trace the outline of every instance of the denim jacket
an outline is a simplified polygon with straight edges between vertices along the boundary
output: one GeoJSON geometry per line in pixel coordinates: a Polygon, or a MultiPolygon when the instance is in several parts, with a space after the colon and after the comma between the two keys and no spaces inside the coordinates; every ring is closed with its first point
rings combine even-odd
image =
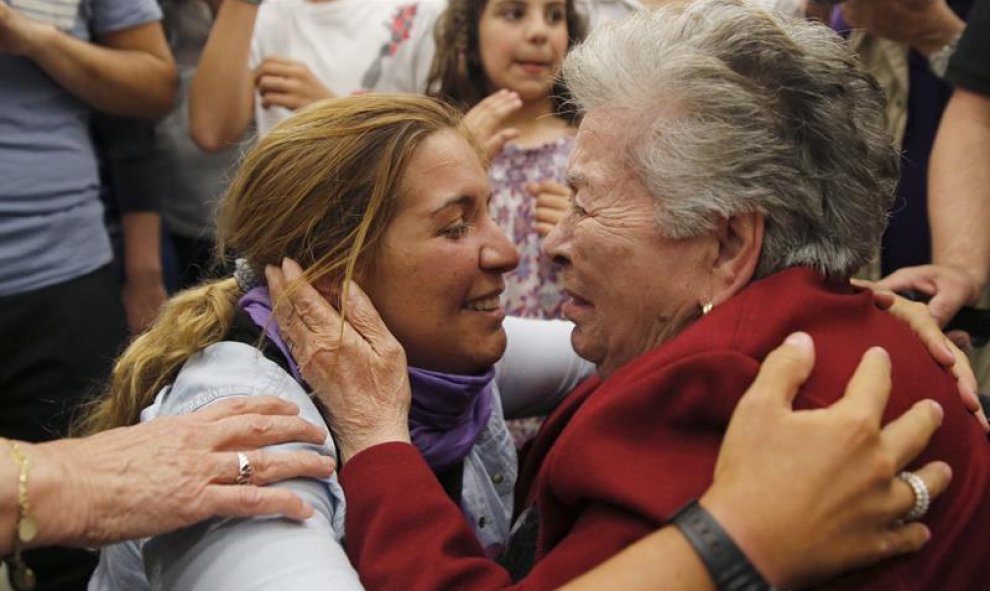
{"type": "MultiPolygon", "coordinates": [[[[358,577],[342,549],[346,501],[335,474],[324,480],[298,479],[272,485],[290,488],[313,506],[315,515],[301,524],[278,518],[231,519],[215,518],[170,534],[107,546],[101,553],[100,563],[89,584],[90,591],[117,589],[249,590],[254,589],[333,590],[362,589],[358,577]]],[[[294,379],[253,347],[239,342],[220,342],[208,347],[188,360],[172,385],[163,389],[140,417],[145,422],[158,416],[190,413],[219,400],[237,396],[277,395],[298,405],[303,418],[321,427],[325,425],[314,403],[294,379]]],[[[474,527],[484,547],[496,553],[508,536],[512,509],[512,492],[516,477],[516,454],[505,426],[499,396],[494,396],[491,419],[465,461],[461,505],[466,517],[474,527]]],[[[334,445],[329,435],[322,446],[295,443],[269,447],[276,450],[308,450],[334,457],[334,445]]]]}

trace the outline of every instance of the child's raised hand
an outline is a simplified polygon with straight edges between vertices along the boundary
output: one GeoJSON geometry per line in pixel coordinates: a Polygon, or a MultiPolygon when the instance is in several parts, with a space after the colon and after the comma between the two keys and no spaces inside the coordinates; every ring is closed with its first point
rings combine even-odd
{"type": "Polygon", "coordinates": [[[321,99],[332,98],[336,96],[318,80],[305,63],[287,58],[269,57],[262,62],[255,71],[255,84],[260,95],[262,107],[281,106],[294,111],[321,99]]]}
{"type": "Polygon", "coordinates": [[[535,213],[535,229],[542,236],[546,236],[566,214],[570,206],[571,190],[568,186],[554,181],[546,181],[538,183],[534,182],[527,185],[527,190],[537,198],[535,213]]]}
{"type": "Polygon", "coordinates": [[[489,159],[501,151],[505,143],[519,135],[518,129],[504,127],[504,122],[506,118],[522,106],[522,101],[517,93],[503,89],[491,94],[466,113],[464,123],[484,149],[489,159]]]}

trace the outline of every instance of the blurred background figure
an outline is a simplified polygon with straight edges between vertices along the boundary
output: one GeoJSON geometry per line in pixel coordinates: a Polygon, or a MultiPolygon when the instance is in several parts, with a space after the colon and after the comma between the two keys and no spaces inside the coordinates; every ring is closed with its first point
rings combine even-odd
{"type": "Polygon", "coordinates": [[[176,107],[158,124],[155,149],[156,165],[152,175],[163,195],[162,211],[166,230],[166,262],[172,291],[188,288],[210,277],[231,272],[214,253],[214,218],[217,201],[224,191],[241,152],[241,145],[252,133],[250,126],[234,142],[214,153],[207,152],[194,143],[190,135],[189,117],[190,87],[221,0],[163,0],[164,22],[169,45],[174,53],[179,76],[179,87],[176,107]]]}
{"type": "MultiPolygon", "coordinates": [[[[176,72],[159,22],[162,14],[153,0],[74,0],[69,2],[4,0],[0,4],[0,168],[0,333],[6,337],[0,351],[0,436],[40,442],[63,434],[70,416],[92,386],[105,380],[111,360],[125,340],[126,330],[118,283],[110,267],[112,252],[103,221],[96,156],[89,132],[90,108],[130,117],[161,117],[172,105],[176,72]]],[[[25,556],[38,575],[38,589],[83,589],[94,561],[86,552],[51,550],[25,556]]]]}
{"type": "Polygon", "coordinates": [[[261,4],[244,0],[226,0],[221,4],[196,76],[191,83],[190,130],[196,143],[210,152],[222,149],[241,138],[253,118],[261,135],[296,109],[320,99],[371,90],[385,92],[424,92],[426,77],[433,54],[432,27],[446,3],[440,0],[366,2],[362,0],[288,0],[261,4]]]}
{"type": "MultiPolygon", "coordinates": [[[[933,264],[903,268],[888,277],[880,284],[892,289],[912,289],[930,296],[929,310],[940,324],[945,325],[964,305],[990,307],[986,292],[990,261],[990,237],[986,234],[990,224],[990,85],[990,1],[976,0],[957,46],[950,46],[946,52],[947,67],[945,79],[955,87],[941,122],[931,155],[928,173],[928,217],[931,227],[933,264]]],[[[977,352],[974,365],[983,390],[990,390],[990,358],[984,349],[977,352]]],[[[957,340],[968,341],[967,335],[956,335],[957,340]]]]}

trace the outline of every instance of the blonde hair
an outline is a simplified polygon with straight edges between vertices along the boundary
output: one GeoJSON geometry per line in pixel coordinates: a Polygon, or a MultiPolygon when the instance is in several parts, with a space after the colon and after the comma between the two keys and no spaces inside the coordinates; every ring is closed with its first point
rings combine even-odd
{"type": "MultiPolygon", "coordinates": [[[[294,114],[267,134],[247,153],[219,208],[217,235],[219,253],[233,251],[246,258],[260,278],[266,265],[278,265],[284,257],[291,257],[305,269],[304,279],[312,283],[328,278],[345,283],[372,263],[393,212],[403,175],[415,149],[431,134],[446,129],[457,130],[468,139],[457,112],[436,100],[414,95],[363,95],[320,102],[294,114]]],[[[77,426],[76,432],[91,433],[138,422],[140,412],[162,387],[170,383],[190,356],[223,338],[229,330],[241,292],[233,278],[208,283],[176,295],[164,307],[151,328],[133,342],[117,361],[106,394],[96,401],[77,426]]]]}

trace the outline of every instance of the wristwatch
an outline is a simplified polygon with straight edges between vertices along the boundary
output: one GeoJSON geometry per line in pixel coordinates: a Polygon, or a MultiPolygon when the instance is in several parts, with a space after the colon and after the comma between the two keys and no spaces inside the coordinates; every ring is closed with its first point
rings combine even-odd
{"type": "Polygon", "coordinates": [[[955,36],[946,44],[928,56],[927,59],[933,74],[940,78],[944,78],[951,58],[955,52],[961,38],[962,31],[955,36]]]}
{"type": "Polygon", "coordinates": [[[694,499],[677,512],[670,520],[681,532],[700,557],[719,591],[773,591],[773,589],[716,520],[694,499]]]}

